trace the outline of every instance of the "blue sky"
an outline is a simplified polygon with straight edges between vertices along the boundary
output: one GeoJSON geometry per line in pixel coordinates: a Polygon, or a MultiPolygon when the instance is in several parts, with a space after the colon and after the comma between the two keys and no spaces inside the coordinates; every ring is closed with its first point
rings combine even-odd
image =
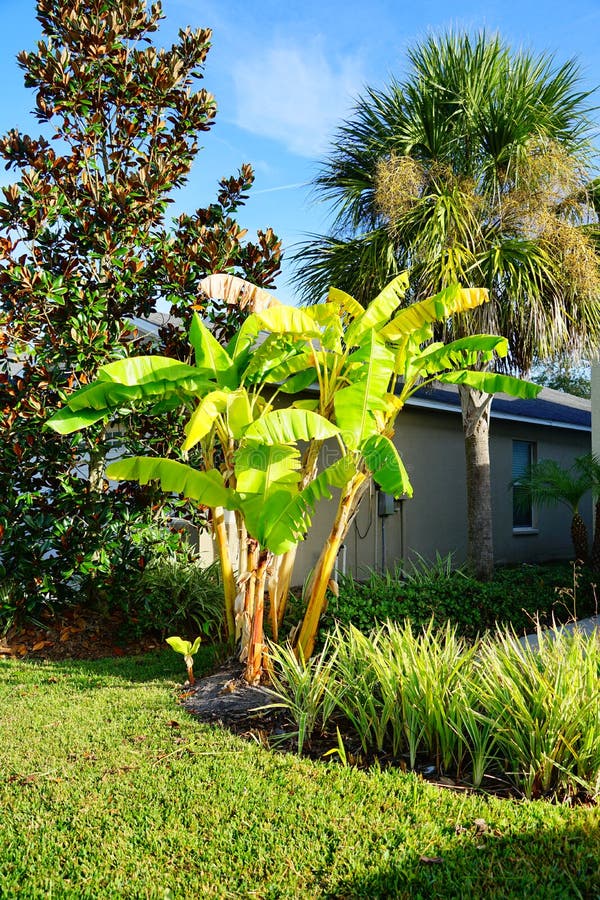
{"type": "MultiPolygon", "coordinates": [[[[430,32],[449,28],[497,31],[513,46],[554,53],[558,63],[575,56],[581,65],[585,87],[600,85],[600,0],[581,0],[571,8],[564,2],[533,0],[494,2],[442,2],[438,0],[399,3],[392,0],[320,0],[287,0],[245,0],[162,0],[166,18],[155,40],[168,46],[181,26],[213,28],[213,46],[208,56],[203,85],[215,95],[220,110],[214,127],[203,139],[204,149],[199,155],[187,186],[178,194],[173,212],[189,211],[212,201],[218,179],[234,173],[244,161],[255,167],[256,181],[245,210],[240,211],[239,221],[252,232],[259,227],[273,226],[289,250],[308,233],[327,230],[328,209],[312,199],[309,185],[339,121],[351,111],[353,100],[366,85],[383,87],[391,75],[404,76],[407,49],[430,32]]],[[[0,0],[0,75],[1,79],[0,132],[15,127],[34,135],[39,127],[29,112],[33,104],[32,94],[23,87],[23,77],[14,57],[20,49],[32,49],[39,34],[34,0],[0,0]]],[[[282,300],[293,301],[285,267],[276,292],[282,300]]],[[[0,171],[0,183],[7,183],[10,176],[0,171]]]]}

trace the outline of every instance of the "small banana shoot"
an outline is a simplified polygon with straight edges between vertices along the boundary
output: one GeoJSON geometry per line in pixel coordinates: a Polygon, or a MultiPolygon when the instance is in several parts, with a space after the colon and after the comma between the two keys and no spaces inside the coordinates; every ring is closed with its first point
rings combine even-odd
{"type": "Polygon", "coordinates": [[[200,646],[201,638],[199,635],[194,642],[187,641],[177,636],[173,636],[166,639],[166,642],[177,652],[183,655],[187,670],[189,684],[194,685],[195,681],[193,671],[193,658],[200,646]]]}

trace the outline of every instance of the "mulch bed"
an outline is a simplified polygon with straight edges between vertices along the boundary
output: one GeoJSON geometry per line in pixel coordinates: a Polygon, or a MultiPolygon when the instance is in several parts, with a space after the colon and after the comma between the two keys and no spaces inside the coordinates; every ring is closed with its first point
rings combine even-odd
{"type": "Polygon", "coordinates": [[[243,666],[234,658],[230,658],[215,672],[196,680],[194,685],[185,684],[180,694],[180,702],[187,712],[204,722],[226,727],[238,734],[255,737],[266,736],[273,733],[279,722],[279,714],[277,710],[263,708],[276,701],[274,697],[266,687],[248,685],[243,679],[243,666]]]}
{"type": "Polygon", "coordinates": [[[0,637],[0,658],[27,658],[55,660],[72,659],[96,659],[140,654],[162,646],[160,639],[154,634],[135,637],[127,636],[124,617],[121,612],[105,613],[80,607],[73,607],[55,616],[48,612],[42,616],[39,625],[14,626],[0,637]]]}

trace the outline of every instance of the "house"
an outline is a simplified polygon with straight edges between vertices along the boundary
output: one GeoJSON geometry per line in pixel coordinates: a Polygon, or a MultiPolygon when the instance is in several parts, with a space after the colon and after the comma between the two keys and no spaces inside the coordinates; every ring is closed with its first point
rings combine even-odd
{"type": "MultiPolygon", "coordinates": [[[[361,578],[367,569],[392,569],[402,561],[420,556],[430,560],[452,552],[457,565],[466,559],[467,546],[465,457],[460,400],[455,385],[438,385],[434,389],[422,390],[410,399],[396,421],[396,444],[409,473],[414,490],[413,498],[396,501],[372,487],[362,502],[337,563],[339,568],[361,578]]],[[[591,401],[544,387],[535,400],[522,400],[500,394],[494,397],[491,409],[490,448],[495,559],[497,564],[544,561],[571,558],[570,511],[565,507],[524,509],[515,504],[510,482],[532,461],[550,457],[568,468],[576,457],[591,451],[591,401]]],[[[329,532],[334,513],[334,504],[320,503],[307,538],[299,547],[294,576],[296,584],[302,584],[315,564],[329,532]]],[[[581,511],[589,528],[592,522],[592,499],[586,496],[581,511]]],[[[212,559],[209,536],[203,535],[200,548],[212,559]]]]}

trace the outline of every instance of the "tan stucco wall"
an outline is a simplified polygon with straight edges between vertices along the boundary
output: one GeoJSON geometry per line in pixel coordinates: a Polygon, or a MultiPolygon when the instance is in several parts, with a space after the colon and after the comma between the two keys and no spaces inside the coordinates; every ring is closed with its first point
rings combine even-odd
{"type": "MultiPolygon", "coordinates": [[[[466,500],[464,446],[460,413],[405,409],[398,421],[396,443],[409,472],[414,490],[414,498],[401,502],[399,512],[385,520],[386,560],[388,568],[417,554],[429,559],[452,552],[457,563],[464,561],[467,550],[466,500]]],[[[530,534],[514,534],[512,524],[512,493],[508,486],[512,476],[512,440],[536,441],[538,458],[552,458],[568,467],[576,456],[590,451],[590,433],[495,419],[491,419],[490,446],[495,559],[498,564],[567,558],[571,557],[570,514],[566,507],[536,510],[535,532],[530,534]]],[[[352,527],[348,540],[348,567],[357,575],[362,565],[381,569],[381,520],[376,514],[376,501],[371,500],[371,516],[365,502],[359,513],[358,528],[352,527]],[[363,535],[370,520],[370,531],[365,540],[359,540],[358,529],[363,535]]],[[[591,529],[592,506],[591,497],[586,497],[581,511],[591,529]]],[[[322,545],[325,535],[320,533],[315,550],[322,545]]]]}
{"type": "MultiPolygon", "coordinates": [[[[460,412],[406,407],[398,419],[396,443],[410,476],[414,491],[413,499],[396,502],[396,512],[382,520],[377,513],[377,494],[373,487],[365,497],[346,540],[346,569],[358,577],[364,576],[369,568],[382,569],[382,539],[385,538],[385,565],[388,569],[418,554],[427,559],[453,552],[457,564],[465,560],[467,548],[466,502],[464,444],[460,412]]],[[[576,456],[590,451],[590,433],[491,418],[490,445],[495,559],[498,564],[571,558],[570,513],[566,507],[536,510],[535,533],[514,535],[512,525],[512,493],[508,486],[512,476],[512,441],[516,439],[537,442],[537,459],[552,458],[568,467],[576,456]]],[[[302,585],[316,562],[330,530],[335,512],[335,502],[324,501],[318,507],[307,539],[299,546],[294,578],[295,585],[302,585]]],[[[201,548],[207,561],[215,557],[210,536],[201,536],[201,548]]],[[[591,530],[592,502],[589,496],[581,507],[584,517],[591,530]]]]}
{"type": "MultiPolygon", "coordinates": [[[[535,534],[512,534],[512,492],[506,488],[512,477],[512,440],[534,441],[537,445],[537,459],[549,458],[568,468],[572,464],[575,457],[590,452],[591,438],[589,432],[579,431],[507,421],[496,421],[492,426],[491,447],[495,559],[497,563],[559,559],[568,559],[572,557],[572,546],[570,538],[571,513],[566,506],[534,509],[535,534]]],[[[592,500],[589,494],[582,502],[581,512],[590,530],[592,522],[592,500]]]]}

